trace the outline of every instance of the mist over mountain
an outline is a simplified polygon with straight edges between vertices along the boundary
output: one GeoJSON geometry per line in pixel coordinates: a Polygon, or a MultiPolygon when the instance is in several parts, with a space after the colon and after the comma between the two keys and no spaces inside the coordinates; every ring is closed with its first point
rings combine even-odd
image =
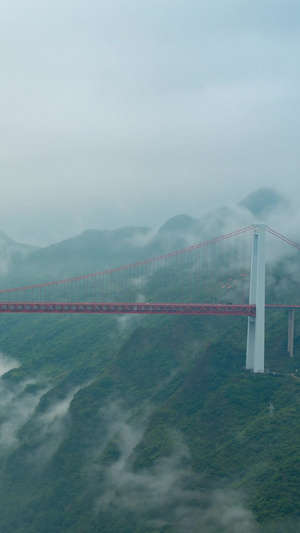
{"type": "Polygon", "coordinates": [[[62,278],[96,272],[156,256],[193,245],[219,236],[245,226],[254,221],[254,216],[267,223],[277,213],[287,209],[289,204],[279,193],[272,189],[259,189],[244,199],[234,208],[219,208],[202,217],[196,219],[184,214],[178,215],[168,220],[157,230],[146,227],[136,227],[102,231],[93,229],[87,230],[79,235],[43,248],[37,248],[29,245],[17,243],[4,234],[0,234],[0,283],[3,288],[23,282],[30,284],[45,281],[51,281],[62,278]]]}
{"type": "MultiPolygon", "coordinates": [[[[294,358],[287,351],[287,315],[279,310],[266,315],[266,374],[255,374],[245,371],[247,318],[243,317],[48,315],[1,315],[0,326],[0,459],[0,495],[2,503],[0,529],[6,533],[82,533],[199,533],[294,533],[300,528],[299,466],[300,462],[299,412],[300,324],[296,310],[294,358]]],[[[171,218],[157,231],[144,227],[130,228],[108,231],[88,230],[77,236],[47,247],[38,249],[15,243],[5,235],[0,235],[2,251],[19,249],[20,255],[11,254],[1,275],[2,286],[52,280],[120,266],[208,240],[254,222],[253,201],[268,220],[285,205],[278,197],[260,190],[234,208],[221,208],[197,219],[184,214],[171,218]]],[[[281,286],[289,294],[300,293],[300,277],[295,254],[288,259],[274,255],[267,294],[273,296],[281,286]]]]}
{"type": "Polygon", "coordinates": [[[16,242],[4,233],[0,231],[0,277],[2,276],[6,277],[9,276],[12,269],[16,268],[16,266],[22,264],[26,259],[30,255],[37,249],[37,247],[30,245],[18,243],[16,242]]]}
{"type": "Polygon", "coordinates": [[[0,318],[0,533],[300,533],[300,274],[299,143],[300,110],[299,101],[299,1],[230,1],[50,0],[2,0],[1,5],[1,71],[0,318]],[[245,368],[248,329],[262,340],[262,307],[248,304],[261,287],[263,232],[253,226],[259,222],[266,224],[265,358],[257,374],[245,368]],[[251,252],[256,233],[259,237],[257,274],[251,267],[251,252]]]}
{"type": "Polygon", "coordinates": [[[289,207],[289,203],[285,197],[274,189],[270,188],[262,188],[255,191],[242,200],[238,205],[247,209],[255,216],[260,220],[267,219],[272,214],[281,213],[279,212],[286,211],[289,207]]]}

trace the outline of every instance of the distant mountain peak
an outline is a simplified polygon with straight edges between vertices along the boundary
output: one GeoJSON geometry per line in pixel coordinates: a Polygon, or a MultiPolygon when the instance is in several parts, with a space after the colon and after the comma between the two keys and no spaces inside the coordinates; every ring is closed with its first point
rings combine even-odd
{"type": "Polygon", "coordinates": [[[277,211],[281,211],[287,209],[289,205],[285,197],[280,194],[276,189],[272,188],[261,188],[250,194],[239,203],[239,206],[247,209],[254,215],[259,218],[265,217],[266,216],[277,211]]]}
{"type": "Polygon", "coordinates": [[[168,231],[185,231],[187,230],[194,224],[195,220],[191,217],[187,215],[183,214],[179,215],[177,215],[173,217],[168,220],[160,227],[159,232],[160,233],[168,231]]]}
{"type": "Polygon", "coordinates": [[[0,231],[0,239],[1,241],[5,241],[7,243],[14,243],[15,241],[9,237],[9,236],[4,233],[5,232],[0,231]]]}

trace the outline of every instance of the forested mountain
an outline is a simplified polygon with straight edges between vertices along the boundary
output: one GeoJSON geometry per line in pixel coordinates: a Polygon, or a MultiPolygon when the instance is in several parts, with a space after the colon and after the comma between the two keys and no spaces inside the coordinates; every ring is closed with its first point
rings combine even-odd
{"type": "MultiPolygon", "coordinates": [[[[300,366],[300,329],[296,315],[295,352],[292,360],[287,352],[287,318],[284,311],[272,311],[267,316],[266,339],[266,374],[253,374],[244,369],[247,319],[242,317],[66,316],[0,316],[1,383],[0,423],[1,497],[0,531],[4,533],[163,533],[226,533],[297,532],[300,526],[300,441],[299,430],[300,382],[296,371],[300,366]]],[[[21,257],[11,257],[1,277],[2,287],[13,281],[22,283],[59,278],[96,271],[145,258],[204,240],[237,228],[236,221],[251,222],[250,211],[225,209],[197,220],[184,215],[172,218],[156,233],[147,228],[129,228],[108,232],[90,230],[77,237],[46,248],[29,250],[21,257]]],[[[276,257],[272,269],[273,290],[284,279],[286,289],[293,293],[300,290],[300,277],[291,274],[291,261],[276,257]]]]}

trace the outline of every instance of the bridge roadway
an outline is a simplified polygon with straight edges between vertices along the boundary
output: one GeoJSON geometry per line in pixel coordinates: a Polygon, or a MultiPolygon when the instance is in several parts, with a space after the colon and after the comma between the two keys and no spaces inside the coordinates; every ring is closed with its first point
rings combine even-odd
{"type": "MultiPolygon", "coordinates": [[[[253,304],[212,304],[206,303],[202,304],[184,303],[119,303],[69,302],[0,302],[0,313],[44,313],[105,314],[143,314],[200,315],[243,316],[250,316],[255,317],[257,307],[253,304]]],[[[268,304],[264,307],[274,309],[291,309],[300,308],[300,305],[268,304]]]]}
{"type": "Polygon", "coordinates": [[[178,314],[193,315],[229,315],[237,316],[242,315],[251,316],[255,316],[255,305],[211,304],[171,303],[123,303],[65,302],[0,302],[0,313],[78,313],[93,314],[97,313],[104,314],[169,314],[177,315],[178,314]]]}

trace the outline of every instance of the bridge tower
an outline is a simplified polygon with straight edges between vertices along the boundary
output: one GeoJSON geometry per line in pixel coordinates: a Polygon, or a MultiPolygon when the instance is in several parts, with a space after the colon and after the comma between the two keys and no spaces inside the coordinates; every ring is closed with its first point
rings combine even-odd
{"type": "Polygon", "coordinates": [[[248,317],[247,353],[246,354],[246,368],[258,372],[264,372],[265,327],[265,232],[266,224],[262,223],[253,223],[253,235],[250,280],[249,304],[256,304],[256,318],[248,317]]]}

